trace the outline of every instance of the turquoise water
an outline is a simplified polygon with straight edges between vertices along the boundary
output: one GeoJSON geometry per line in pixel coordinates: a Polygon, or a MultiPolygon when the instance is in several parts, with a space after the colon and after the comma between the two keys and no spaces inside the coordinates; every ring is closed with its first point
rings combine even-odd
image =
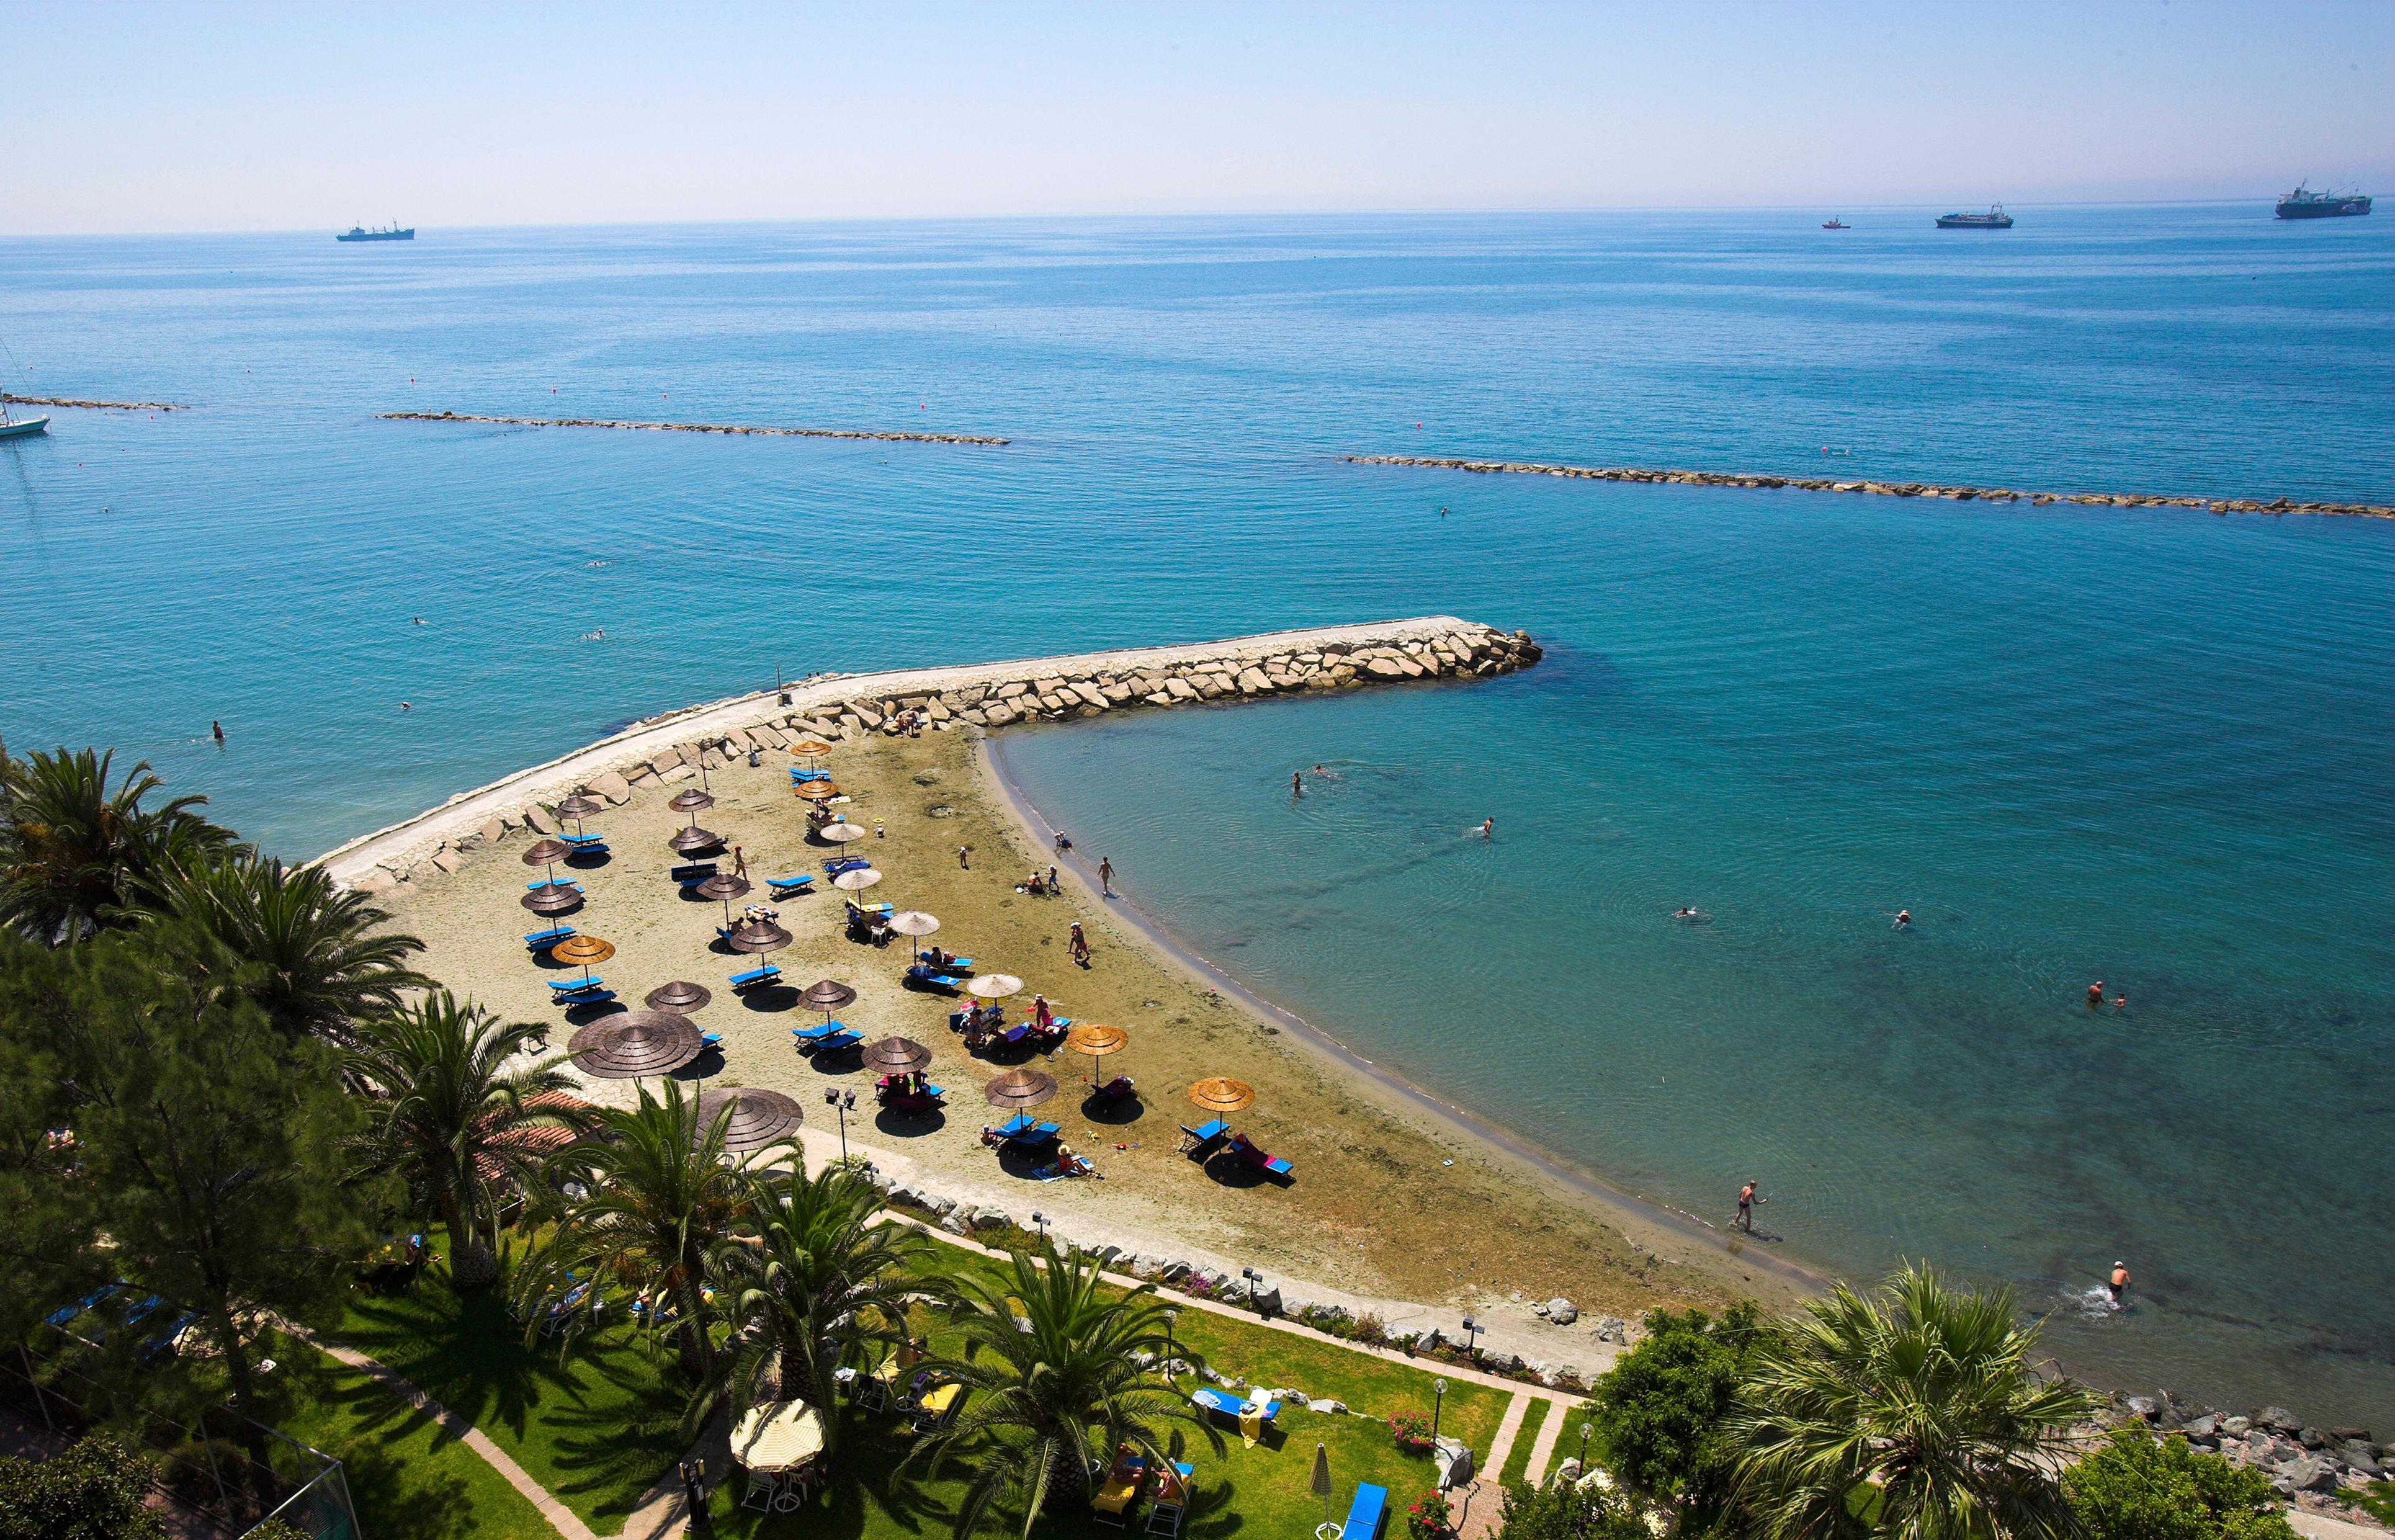
{"type": "Polygon", "coordinates": [[[2395,1414],[2384,1193],[2395,1148],[2395,529],[2375,522],[2074,511],[1459,476],[1340,466],[1338,451],[1482,454],[2098,488],[2395,500],[2395,241],[2378,220],[2284,227],[2252,207],[2031,210],[2007,237],[1934,232],[1919,210],[1872,216],[1841,235],[1773,215],[432,232],[409,247],[340,248],[324,236],[0,243],[0,362],[13,389],[192,403],[164,418],[60,413],[50,439],[0,448],[0,733],[9,744],[115,742],[277,849],[306,854],[656,710],[814,670],[992,657],[1445,610],[1538,633],[1548,661],[1508,681],[1105,722],[1014,736],[1009,761],[1037,803],[1121,868],[1128,892],[1214,958],[1405,1074],[1621,1183],[1718,1222],[1739,1180],[1761,1177],[1774,1246],[1857,1272],[1918,1255],[2022,1285],[2075,1361],[2240,1402],[2267,1395],[2333,1418],[2395,1414]],[[379,423],[391,407],[999,432],[1003,450],[379,423]],[[2075,1301],[2117,1255],[2139,1276],[2133,1310],[2091,1320],[2075,1301]],[[2096,976],[2131,997],[2120,1017],[2078,1003],[2096,976]],[[1338,772],[1291,806],[1288,771],[1320,761],[1338,772]]]}

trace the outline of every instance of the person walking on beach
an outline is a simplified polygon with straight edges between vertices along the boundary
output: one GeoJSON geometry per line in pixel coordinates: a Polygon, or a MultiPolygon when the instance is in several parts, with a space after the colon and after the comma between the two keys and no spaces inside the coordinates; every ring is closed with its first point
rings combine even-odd
{"type": "Polygon", "coordinates": [[[1068,953],[1072,961],[1085,968],[1089,967],[1091,952],[1082,926],[1079,922],[1072,922],[1069,928],[1068,953]]]}
{"type": "Polygon", "coordinates": [[[2121,1303],[2132,1281],[2131,1276],[2124,1262],[2116,1259],[2108,1284],[2111,1300],[2116,1307],[2121,1303]]]}
{"type": "Polygon", "coordinates": [[[1114,870],[1109,859],[1102,856],[1098,869],[1102,885],[1102,896],[1111,897],[1111,879],[1114,870]]]}
{"type": "Polygon", "coordinates": [[[733,875],[737,879],[745,879],[747,869],[745,855],[741,846],[736,843],[734,847],[734,871],[733,875]]]}
{"type": "Polygon", "coordinates": [[[959,845],[958,852],[960,870],[970,870],[969,856],[971,845],[959,845]]]}
{"type": "Polygon", "coordinates": [[[1052,863],[1048,870],[1046,882],[1049,892],[1053,893],[1061,892],[1061,883],[1057,867],[1052,863]]]}
{"type": "Polygon", "coordinates": [[[1739,1227],[1750,1233],[1753,1233],[1753,1208],[1754,1204],[1766,1201],[1758,1194],[1757,1182],[1751,1178],[1740,1190],[1737,1202],[1737,1220],[1739,1227]]]}

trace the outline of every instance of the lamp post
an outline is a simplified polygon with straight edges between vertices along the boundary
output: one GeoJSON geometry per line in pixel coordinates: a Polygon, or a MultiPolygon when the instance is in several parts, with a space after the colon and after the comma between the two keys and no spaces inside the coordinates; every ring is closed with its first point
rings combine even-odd
{"type": "Polygon", "coordinates": [[[1440,1422],[1440,1414],[1443,1408],[1443,1396],[1448,1386],[1443,1377],[1434,1378],[1435,1407],[1432,1435],[1434,1445],[1436,1441],[1440,1422]]]}
{"type": "Polygon", "coordinates": [[[845,1135],[845,1119],[847,1111],[853,1109],[855,1103],[855,1093],[852,1091],[843,1092],[836,1088],[827,1088],[825,1093],[826,1104],[838,1109],[841,1152],[841,1162],[844,1166],[849,1159],[845,1135]]]}
{"type": "Polygon", "coordinates": [[[1467,1316],[1462,1319],[1462,1324],[1467,1333],[1467,1355],[1476,1361],[1476,1334],[1482,1329],[1472,1317],[1467,1316]]]}
{"type": "Polygon", "coordinates": [[[1584,1479],[1588,1473],[1587,1454],[1588,1444],[1592,1430],[1592,1424],[1584,1419],[1580,1427],[1580,1458],[1581,1475],[1584,1479]]]}
{"type": "Polygon", "coordinates": [[[1045,1237],[1045,1218],[1044,1214],[1039,1211],[1034,1211],[1032,1217],[1038,1229],[1040,1238],[1044,1242],[1045,1237]]]}

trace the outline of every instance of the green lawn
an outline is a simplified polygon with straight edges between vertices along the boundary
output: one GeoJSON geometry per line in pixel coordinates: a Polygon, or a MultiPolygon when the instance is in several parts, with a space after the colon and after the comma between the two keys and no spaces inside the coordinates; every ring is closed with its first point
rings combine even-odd
{"type": "Polygon", "coordinates": [[[535,1507],[476,1454],[371,1379],[287,1341],[279,1354],[286,1371],[271,1382],[272,1421],[285,1434],[341,1460],[362,1528],[370,1536],[420,1536],[430,1540],[553,1540],[554,1531],[535,1507]]]}
{"type": "Polygon", "coordinates": [[[678,1435],[683,1400],[642,1345],[621,1327],[585,1340],[572,1363],[560,1367],[553,1346],[524,1347],[522,1328],[508,1318],[495,1291],[459,1298],[446,1287],[444,1268],[435,1262],[405,1294],[356,1297],[335,1336],[404,1375],[492,1439],[534,1478],[603,1535],[619,1531],[641,1494],[672,1468],[686,1447],[678,1435]]]}
{"type": "Polygon", "coordinates": [[[1528,1407],[1504,1466],[1499,1474],[1501,1485],[1509,1485],[1526,1480],[1528,1467],[1539,1436],[1546,1422],[1559,1414],[1560,1402],[1552,1399],[1536,1399],[1528,1407]]]}

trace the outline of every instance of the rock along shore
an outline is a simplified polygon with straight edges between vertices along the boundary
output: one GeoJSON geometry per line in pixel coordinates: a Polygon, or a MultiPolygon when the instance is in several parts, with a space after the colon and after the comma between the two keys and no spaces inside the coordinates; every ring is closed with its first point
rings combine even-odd
{"type": "Polygon", "coordinates": [[[158,402],[119,402],[69,398],[31,396],[0,392],[0,403],[67,408],[126,411],[170,411],[190,409],[186,406],[158,402]]]}
{"type": "Polygon", "coordinates": [[[379,420],[483,423],[520,426],[579,428],[883,441],[1004,446],[1012,441],[1004,437],[926,432],[815,429],[747,425],[719,425],[651,421],[571,418],[549,419],[443,412],[387,412],[377,415],[379,420]]]}
{"type": "Polygon", "coordinates": [[[442,806],[345,844],[317,859],[337,883],[363,891],[386,891],[427,863],[452,870],[461,855],[523,825],[552,833],[554,803],[579,789],[615,805],[639,784],[755,750],[779,749],[809,733],[836,743],[877,732],[999,728],[1025,721],[1088,718],[1117,710],[1339,690],[1414,680],[1490,678],[1537,662],[1543,653],[1528,636],[1443,615],[1401,621],[1287,631],[1198,644],[854,676],[826,674],[764,692],[668,713],[584,749],[451,799],[442,806]]]}
{"type": "Polygon", "coordinates": [[[1522,474],[1617,482],[1753,488],[1775,488],[2009,503],[2026,501],[2036,507],[2058,504],[2120,507],[2186,508],[2216,513],[2288,513],[2395,518],[2395,506],[2329,502],[2295,502],[2284,497],[2269,501],[2124,494],[2031,492],[2018,490],[1866,480],[1838,480],[1627,467],[1600,467],[1440,458],[1348,455],[1340,457],[1343,463],[1458,471],[1482,474],[1522,474]]]}

